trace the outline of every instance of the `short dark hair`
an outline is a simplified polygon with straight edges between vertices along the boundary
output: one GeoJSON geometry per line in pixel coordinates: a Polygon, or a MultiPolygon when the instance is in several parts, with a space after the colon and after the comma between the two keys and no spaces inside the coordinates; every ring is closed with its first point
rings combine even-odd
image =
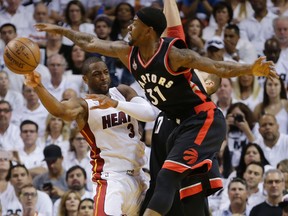
{"type": "Polygon", "coordinates": [[[78,169],[80,169],[81,170],[83,174],[85,179],[87,179],[87,174],[84,168],[78,165],[74,165],[76,166],[72,166],[71,169],[70,167],[66,173],[66,177],[65,178],[67,182],[68,178],[68,177],[70,173],[78,169]]]}
{"type": "Polygon", "coordinates": [[[70,7],[73,5],[75,5],[79,7],[81,15],[81,21],[84,22],[85,22],[86,18],[85,15],[86,13],[85,8],[82,2],[77,0],[72,0],[71,2],[70,0],[66,7],[65,11],[65,15],[66,21],[68,24],[71,24],[72,21],[71,20],[69,14],[70,7]]]}
{"type": "Polygon", "coordinates": [[[240,36],[240,31],[239,27],[235,24],[228,24],[225,28],[225,29],[234,30],[237,35],[240,36]]]}
{"type": "Polygon", "coordinates": [[[9,102],[4,100],[0,100],[0,105],[3,104],[7,104],[9,108],[10,111],[12,111],[12,107],[10,103],[9,102]]]}
{"type": "Polygon", "coordinates": [[[244,179],[237,177],[233,178],[232,179],[229,183],[228,186],[228,190],[229,190],[232,183],[238,182],[245,186],[246,190],[247,190],[248,187],[246,181],[244,179]]]}
{"type": "Polygon", "coordinates": [[[0,28],[0,33],[1,33],[3,28],[8,27],[12,27],[15,32],[16,33],[17,33],[17,29],[15,25],[11,23],[7,23],[3,24],[0,28]]]}
{"type": "Polygon", "coordinates": [[[247,165],[245,169],[245,173],[247,169],[250,165],[255,165],[260,167],[262,170],[262,176],[263,176],[265,171],[264,168],[263,164],[261,162],[253,161],[248,164],[247,165]]]}
{"type": "Polygon", "coordinates": [[[94,23],[95,26],[98,22],[105,22],[108,27],[112,27],[112,23],[113,23],[111,19],[106,15],[104,15],[100,14],[102,15],[97,16],[94,21],[93,23],[94,23]]]}
{"type": "Polygon", "coordinates": [[[10,168],[6,177],[6,181],[10,181],[10,180],[12,176],[12,171],[16,168],[23,168],[25,171],[27,175],[29,175],[29,171],[28,170],[24,164],[18,164],[10,166],[10,168]]]}
{"type": "Polygon", "coordinates": [[[36,127],[36,131],[38,132],[38,128],[39,128],[37,123],[31,120],[25,120],[21,122],[20,126],[20,130],[22,131],[22,127],[25,125],[30,124],[34,125],[36,127]]]}
{"type": "Polygon", "coordinates": [[[223,8],[227,8],[228,13],[229,17],[228,22],[229,23],[232,21],[233,17],[233,10],[230,4],[224,1],[219,1],[221,2],[216,3],[213,8],[213,11],[212,11],[214,19],[216,17],[216,13],[220,10],[225,9],[223,8]]]}
{"type": "Polygon", "coordinates": [[[83,202],[88,201],[92,203],[93,205],[94,201],[94,200],[90,198],[85,198],[81,200],[78,207],[78,210],[80,210],[80,207],[83,202]]]}
{"type": "Polygon", "coordinates": [[[83,75],[87,75],[89,72],[89,66],[93,63],[100,62],[104,62],[106,64],[102,59],[95,56],[91,57],[90,57],[85,60],[82,67],[82,73],[83,75]]]}

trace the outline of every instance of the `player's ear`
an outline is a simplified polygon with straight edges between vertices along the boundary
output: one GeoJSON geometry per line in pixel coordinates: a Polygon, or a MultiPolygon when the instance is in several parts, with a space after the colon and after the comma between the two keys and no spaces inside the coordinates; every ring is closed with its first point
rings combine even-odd
{"type": "Polygon", "coordinates": [[[85,84],[86,83],[87,85],[88,79],[86,75],[83,75],[82,78],[85,84]]]}
{"type": "Polygon", "coordinates": [[[214,86],[215,82],[214,84],[214,81],[210,80],[206,80],[205,83],[205,85],[210,87],[214,86]]]}

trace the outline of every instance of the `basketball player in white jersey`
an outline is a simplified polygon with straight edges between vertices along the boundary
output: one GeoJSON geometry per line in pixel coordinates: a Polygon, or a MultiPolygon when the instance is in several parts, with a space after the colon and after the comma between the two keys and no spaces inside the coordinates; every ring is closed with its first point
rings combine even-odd
{"type": "Polygon", "coordinates": [[[156,115],[152,107],[145,99],[138,97],[135,91],[130,87],[123,85],[109,89],[110,79],[109,72],[105,63],[100,59],[96,57],[92,57],[85,60],[82,71],[84,82],[88,85],[90,94],[98,94],[87,96],[86,99],[74,97],[67,101],[59,102],[44,87],[41,81],[40,75],[36,72],[26,75],[26,85],[33,87],[47,110],[53,115],[68,121],[76,120],[79,128],[89,144],[91,149],[92,179],[95,184],[94,211],[94,216],[99,215],[127,215],[132,216],[138,214],[143,195],[146,190],[147,181],[141,167],[145,164],[144,150],[145,146],[140,140],[141,137],[138,130],[138,124],[137,120],[144,121],[153,121],[156,115]]]}

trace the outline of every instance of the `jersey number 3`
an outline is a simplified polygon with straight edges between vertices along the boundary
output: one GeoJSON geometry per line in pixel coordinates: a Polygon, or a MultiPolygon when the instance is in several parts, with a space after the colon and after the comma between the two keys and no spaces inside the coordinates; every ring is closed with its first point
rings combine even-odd
{"type": "Polygon", "coordinates": [[[150,98],[150,102],[154,105],[158,105],[159,101],[157,98],[157,97],[161,99],[162,101],[166,101],[166,99],[162,93],[161,92],[158,86],[154,87],[154,89],[146,89],[147,93],[148,93],[150,98]]]}

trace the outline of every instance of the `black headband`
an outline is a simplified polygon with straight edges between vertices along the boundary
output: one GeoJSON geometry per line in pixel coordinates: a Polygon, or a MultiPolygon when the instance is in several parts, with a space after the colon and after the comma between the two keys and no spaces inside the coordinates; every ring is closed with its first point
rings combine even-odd
{"type": "Polygon", "coordinates": [[[146,25],[153,28],[155,31],[156,32],[162,34],[166,27],[166,21],[165,16],[161,14],[160,10],[158,11],[157,12],[154,8],[150,11],[149,12],[151,13],[146,13],[149,11],[140,10],[136,13],[137,17],[146,25]],[[150,15],[147,15],[148,14],[150,15]]]}

